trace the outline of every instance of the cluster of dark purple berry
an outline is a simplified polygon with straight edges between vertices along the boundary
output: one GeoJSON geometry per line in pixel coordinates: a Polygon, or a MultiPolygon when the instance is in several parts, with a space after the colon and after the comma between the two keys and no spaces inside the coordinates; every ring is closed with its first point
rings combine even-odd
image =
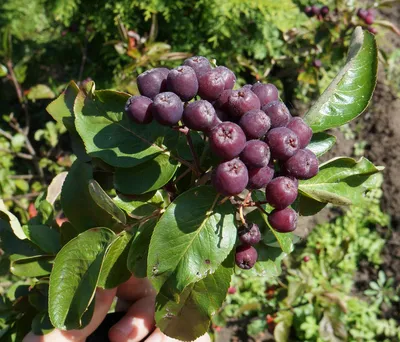
{"type": "MultiPolygon", "coordinates": [[[[141,96],[133,96],[127,101],[125,109],[128,116],[137,123],[142,124],[150,123],[154,119],[163,125],[174,126],[181,122],[190,129],[203,132],[208,138],[211,150],[222,162],[212,171],[212,182],[217,191],[225,196],[236,196],[246,189],[266,189],[266,202],[275,208],[268,217],[270,225],[279,232],[291,232],[296,228],[297,214],[290,206],[297,198],[298,179],[308,179],[318,174],[318,161],[314,153],[306,148],[312,136],[312,129],[299,117],[292,117],[286,105],[280,101],[277,88],[271,84],[256,83],[252,85],[248,84],[237,90],[233,90],[236,78],[233,72],[224,66],[213,67],[205,57],[193,57],[184,61],[183,65],[171,70],[164,68],[156,68],[139,75],[137,82],[141,96]],[[202,99],[188,102],[198,96],[202,99]]],[[[239,234],[242,245],[238,247],[236,263],[243,268],[252,268],[257,258],[257,252],[252,246],[260,240],[260,233],[256,224],[249,224],[239,234]]]]}
{"type": "Polygon", "coordinates": [[[365,9],[361,8],[357,10],[357,15],[367,26],[368,24],[368,29],[371,33],[376,34],[378,33],[377,29],[371,26],[374,22],[375,20],[375,15],[372,9],[365,9]]]}
{"type": "Polygon", "coordinates": [[[308,17],[312,17],[315,16],[319,19],[325,18],[328,15],[329,11],[329,7],[327,6],[323,6],[319,8],[318,6],[314,5],[312,6],[307,6],[304,8],[304,12],[308,17]]]}

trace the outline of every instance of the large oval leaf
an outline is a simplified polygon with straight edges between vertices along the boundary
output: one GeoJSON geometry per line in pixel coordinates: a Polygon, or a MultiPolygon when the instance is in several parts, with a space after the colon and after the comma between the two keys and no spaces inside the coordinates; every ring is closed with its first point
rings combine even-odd
{"type": "Polygon", "coordinates": [[[339,157],[321,164],[319,173],[314,177],[308,180],[300,181],[299,186],[300,193],[322,203],[332,203],[338,205],[348,205],[352,204],[359,205],[364,203],[364,193],[373,186],[373,176],[382,169],[375,166],[364,157],[357,161],[351,158],[339,157]]]}
{"type": "Polygon", "coordinates": [[[310,150],[318,157],[324,154],[330,150],[334,145],[336,142],[336,137],[332,135],[322,132],[318,133],[314,133],[310,142],[307,146],[306,148],[310,150]]]}
{"type": "Polygon", "coordinates": [[[209,275],[200,281],[188,286],[181,295],[179,303],[170,300],[161,293],[156,297],[156,313],[155,317],[157,325],[164,334],[173,338],[185,341],[192,341],[206,333],[208,330],[211,318],[220,308],[227,294],[234,268],[233,253],[218,268],[215,273],[209,275]],[[184,318],[185,324],[182,324],[184,318]]]}
{"type": "Polygon", "coordinates": [[[217,204],[218,195],[212,187],[202,186],[190,190],[184,193],[172,202],[157,224],[152,236],[149,249],[147,274],[158,291],[165,285],[162,293],[175,296],[183,291],[186,286],[203,278],[210,274],[214,273],[233,248],[236,238],[235,215],[235,208],[228,201],[222,204],[217,204]]]}
{"type": "Polygon", "coordinates": [[[123,210],[130,216],[136,218],[140,218],[144,217],[149,216],[157,210],[160,210],[164,203],[164,198],[161,190],[157,191],[158,192],[147,193],[143,195],[135,195],[133,196],[120,194],[113,199],[117,206],[123,210]]]}
{"type": "Polygon", "coordinates": [[[95,292],[104,258],[107,248],[115,236],[113,232],[106,228],[93,228],[82,233],[67,243],[56,256],[50,278],[49,295],[49,314],[52,324],[57,328],[67,330],[81,328],[82,324],[82,317],[87,310],[94,297],[95,292]]]}
{"type": "Polygon", "coordinates": [[[115,174],[114,182],[116,190],[128,195],[135,194],[139,195],[156,190],[168,183],[175,173],[179,165],[177,161],[167,154],[161,154],[153,159],[148,161],[145,163],[132,168],[117,168],[115,174]]]}
{"type": "Polygon", "coordinates": [[[60,240],[60,234],[57,230],[53,229],[46,225],[33,225],[29,224],[22,227],[28,239],[36,245],[45,252],[51,254],[55,254],[59,251],[61,247],[60,240]]]}
{"type": "Polygon", "coordinates": [[[52,267],[52,263],[54,256],[39,255],[41,256],[36,256],[24,258],[19,259],[12,262],[10,267],[10,271],[15,275],[22,277],[39,277],[44,276],[50,274],[52,267]]]}
{"type": "Polygon", "coordinates": [[[367,31],[363,31],[361,27],[357,27],[353,34],[350,46],[347,60],[345,65],[321,96],[305,115],[305,121],[310,125],[314,132],[320,132],[331,128],[340,126],[352,120],[362,113],[368,105],[373,93],[376,84],[377,74],[377,48],[375,39],[373,35],[367,31]]]}

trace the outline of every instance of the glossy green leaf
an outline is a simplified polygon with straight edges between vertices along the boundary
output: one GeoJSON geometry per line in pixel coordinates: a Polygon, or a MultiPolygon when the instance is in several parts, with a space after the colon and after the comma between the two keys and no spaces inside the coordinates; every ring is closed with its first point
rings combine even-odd
{"type": "Polygon", "coordinates": [[[24,258],[19,259],[11,262],[10,270],[14,275],[22,277],[37,277],[44,276],[50,274],[52,267],[52,262],[55,257],[51,256],[39,255],[41,256],[36,256],[24,258]]]}
{"type": "Polygon", "coordinates": [[[95,180],[91,179],[89,182],[89,193],[96,204],[118,221],[123,224],[126,224],[126,217],[124,213],[113,201],[95,180]]]}
{"type": "Polygon", "coordinates": [[[48,312],[40,312],[33,319],[31,327],[34,334],[38,336],[46,335],[47,334],[54,330],[54,328],[50,321],[48,312]]]}
{"type": "Polygon", "coordinates": [[[98,282],[98,286],[102,288],[109,289],[116,287],[129,279],[131,275],[127,267],[127,260],[130,247],[130,242],[132,238],[132,234],[126,231],[122,231],[110,245],[106,253],[98,282]]]}
{"type": "Polygon", "coordinates": [[[292,208],[297,211],[299,215],[306,216],[310,216],[314,215],[323,209],[327,204],[328,203],[323,203],[315,200],[307,196],[303,195],[300,192],[295,202],[292,204],[292,208]]]}
{"type": "Polygon", "coordinates": [[[157,219],[154,218],[147,221],[140,226],[136,235],[131,245],[129,252],[127,261],[128,269],[133,273],[135,277],[142,278],[147,277],[147,260],[149,247],[152,234],[157,223],[157,219]]]}
{"type": "Polygon", "coordinates": [[[201,186],[190,190],[177,197],[169,206],[155,227],[151,240],[149,249],[147,274],[157,291],[165,285],[163,293],[168,296],[180,294],[186,286],[201,279],[214,272],[225,259],[233,248],[237,232],[235,224],[235,208],[228,201],[222,204],[218,204],[219,197],[214,188],[207,186],[201,186]]]}
{"type": "Polygon", "coordinates": [[[265,245],[260,243],[255,246],[258,253],[258,258],[256,263],[253,268],[245,271],[249,276],[259,276],[271,278],[274,278],[280,275],[282,271],[281,266],[282,260],[287,254],[282,251],[281,248],[277,248],[265,245]]]}
{"type": "Polygon", "coordinates": [[[4,203],[0,198],[0,218],[9,223],[9,226],[17,237],[20,239],[26,239],[27,237],[24,232],[19,221],[15,215],[14,215],[9,211],[8,210],[4,204],[4,203]]]}
{"type": "Polygon", "coordinates": [[[190,285],[181,294],[179,303],[170,300],[161,293],[159,293],[156,299],[156,313],[155,317],[157,326],[166,335],[176,339],[187,341],[191,341],[206,333],[208,330],[212,316],[219,310],[227,294],[233,272],[233,252],[217,269],[215,273],[207,275],[204,279],[190,285]]]}
{"type": "Polygon", "coordinates": [[[61,245],[63,246],[68,243],[68,242],[74,238],[79,235],[80,231],[73,226],[70,222],[66,221],[64,222],[63,222],[60,228],[60,237],[61,245]]]}
{"type": "Polygon", "coordinates": [[[313,132],[320,132],[331,128],[340,126],[352,120],[362,113],[369,104],[371,98],[376,84],[377,74],[377,48],[375,39],[373,35],[367,31],[363,31],[361,27],[357,27],[354,31],[351,42],[346,63],[339,73],[324,92],[307,113],[304,118],[308,125],[312,128],[313,132]]]}
{"type": "Polygon", "coordinates": [[[320,132],[321,133],[317,133],[313,134],[312,138],[309,144],[306,148],[310,150],[318,157],[324,154],[330,150],[334,145],[336,142],[336,137],[332,135],[326,133],[320,132]]]}
{"type": "Polygon", "coordinates": [[[154,213],[155,211],[160,209],[163,205],[165,200],[161,190],[157,191],[158,192],[147,193],[143,195],[126,195],[120,194],[113,199],[117,206],[126,212],[129,216],[137,218],[145,217],[150,215],[154,213]]]}
{"type": "Polygon", "coordinates": [[[115,174],[114,182],[116,190],[128,195],[135,194],[142,194],[156,190],[168,183],[175,173],[179,165],[178,162],[166,154],[162,154],[155,157],[155,158],[133,168],[117,168],[115,174]]]}
{"type": "Polygon", "coordinates": [[[55,254],[59,251],[61,247],[60,240],[60,234],[57,230],[53,229],[48,226],[44,225],[33,225],[29,224],[22,227],[28,239],[36,245],[42,250],[46,253],[51,254],[55,254]]]}
{"type": "Polygon", "coordinates": [[[114,233],[110,230],[106,228],[93,228],[82,233],[67,243],[56,256],[50,278],[49,297],[49,313],[52,324],[59,329],[76,329],[82,327],[82,317],[93,300],[105,254],[109,245],[115,237],[114,233]]]}
{"type": "Polygon", "coordinates": [[[117,167],[133,167],[143,163],[166,151],[165,147],[161,145],[164,136],[171,133],[171,129],[160,125],[155,122],[147,125],[139,125],[130,120],[124,113],[124,107],[129,95],[125,93],[105,90],[103,91],[96,91],[94,97],[88,96],[81,90],[76,99],[74,107],[76,129],[85,143],[87,153],[92,157],[96,157],[101,159],[108,164],[117,167]]]}
{"type": "Polygon", "coordinates": [[[8,72],[8,70],[5,65],[1,64],[0,65],[0,77],[4,77],[7,76],[8,72]]]}
{"type": "Polygon", "coordinates": [[[359,205],[364,202],[364,193],[371,188],[371,180],[374,174],[378,173],[382,169],[375,166],[364,157],[357,161],[351,158],[339,157],[322,164],[321,164],[319,173],[314,177],[308,180],[300,181],[299,186],[299,190],[302,194],[322,203],[332,203],[336,205],[348,205],[352,204],[359,205]]]}
{"type": "Polygon", "coordinates": [[[43,99],[53,99],[55,96],[54,92],[50,89],[50,87],[44,84],[38,84],[30,88],[28,93],[27,96],[28,99],[33,101],[43,99]]]}
{"type": "Polygon", "coordinates": [[[123,226],[108,212],[99,206],[93,199],[89,189],[90,182],[93,181],[93,173],[92,166],[89,164],[83,163],[78,160],[73,164],[63,185],[61,196],[61,205],[64,213],[71,223],[77,230],[82,231],[91,228],[102,226],[115,230],[122,230],[123,226]]]}

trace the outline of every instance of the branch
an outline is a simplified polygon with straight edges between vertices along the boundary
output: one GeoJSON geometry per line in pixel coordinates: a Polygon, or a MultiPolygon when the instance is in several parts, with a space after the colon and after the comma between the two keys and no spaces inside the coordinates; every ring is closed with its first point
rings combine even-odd
{"type": "Polygon", "coordinates": [[[28,193],[26,194],[13,196],[8,198],[4,198],[3,201],[13,201],[25,198],[32,198],[36,197],[40,195],[40,192],[35,192],[33,193],[28,193]]]}
{"type": "Polygon", "coordinates": [[[37,157],[35,157],[30,154],[20,153],[21,152],[16,152],[6,149],[4,149],[0,148],[0,152],[3,152],[11,154],[16,156],[22,159],[30,160],[34,160],[33,159],[37,157]]]}

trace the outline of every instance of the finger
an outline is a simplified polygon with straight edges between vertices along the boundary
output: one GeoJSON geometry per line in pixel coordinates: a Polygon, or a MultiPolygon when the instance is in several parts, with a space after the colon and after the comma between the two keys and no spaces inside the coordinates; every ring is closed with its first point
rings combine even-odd
{"type": "Polygon", "coordinates": [[[127,301],[120,298],[118,298],[117,301],[115,308],[115,311],[118,312],[127,312],[133,303],[131,301],[127,301]]]}
{"type": "Polygon", "coordinates": [[[109,338],[111,342],[136,342],[141,340],[149,334],[153,330],[155,325],[154,316],[155,296],[148,296],[138,300],[131,306],[129,310],[123,318],[110,329],[109,334],[109,338]]]}
{"type": "Polygon", "coordinates": [[[50,333],[46,335],[40,336],[35,335],[31,332],[24,338],[23,342],[72,342],[70,341],[79,342],[84,341],[100,324],[103,320],[107,313],[112,303],[116,293],[116,289],[107,290],[97,289],[96,292],[95,303],[95,307],[92,319],[88,326],[80,330],[74,330],[66,331],[55,329],[50,333]]]}
{"type": "Polygon", "coordinates": [[[127,301],[135,301],[139,299],[144,297],[151,296],[155,297],[156,292],[147,278],[138,279],[140,278],[131,277],[128,281],[122,284],[118,288],[117,293],[117,297],[127,301]]]}

